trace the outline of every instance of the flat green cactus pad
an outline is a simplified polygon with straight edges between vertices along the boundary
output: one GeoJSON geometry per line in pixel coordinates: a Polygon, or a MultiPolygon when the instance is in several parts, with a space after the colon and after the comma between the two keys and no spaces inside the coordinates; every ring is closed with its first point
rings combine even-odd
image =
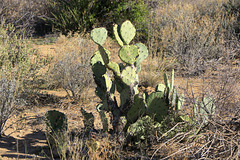
{"type": "Polygon", "coordinates": [[[99,46],[99,51],[105,64],[108,64],[110,60],[111,56],[110,51],[109,51],[103,47],[101,46],[99,46]]]}
{"type": "Polygon", "coordinates": [[[127,102],[129,98],[129,94],[130,92],[129,88],[124,88],[120,94],[120,105],[122,106],[127,102]]]}
{"type": "Polygon", "coordinates": [[[106,95],[104,90],[102,90],[98,85],[95,90],[95,93],[102,101],[106,99],[106,95]]]}
{"type": "Polygon", "coordinates": [[[106,67],[100,62],[95,63],[92,67],[92,70],[94,74],[94,76],[99,77],[100,77],[105,74],[107,70],[106,71],[106,67]]]}
{"type": "Polygon", "coordinates": [[[112,81],[108,75],[106,74],[103,75],[104,78],[107,91],[109,92],[112,86],[112,81]]]}
{"type": "Polygon", "coordinates": [[[140,97],[139,99],[139,95],[136,95],[134,98],[134,104],[131,108],[127,114],[127,118],[128,122],[133,123],[136,121],[137,121],[138,118],[143,116],[145,114],[146,110],[146,106],[144,102],[140,97]]]}
{"type": "Polygon", "coordinates": [[[100,62],[104,65],[104,62],[101,55],[99,51],[97,51],[97,53],[96,51],[92,57],[91,56],[90,64],[93,66],[95,63],[100,62]]]}
{"type": "Polygon", "coordinates": [[[96,108],[100,116],[103,128],[103,132],[107,132],[108,130],[108,119],[106,115],[106,112],[103,110],[101,110],[101,107],[102,109],[104,104],[98,104],[96,108]]]}
{"type": "Polygon", "coordinates": [[[160,92],[154,92],[150,94],[147,99],[147,114],[154,118],[156,121],[160,122],[165,118],[163,117],[167,116],[169,107],[164,98],[164,93],[160,92]]]}
{"type": "Polygon", "coordinates": [[[148,50],[146,46],[142,43],[137,43],[136,45],[139,49],[139,57],[137,58],[137,62],[140,63],[148,57],[148,50]]]}
{"type": "Polygon", "coordinates": [[[122,61],[128,64],[133,64],[135,63],[137,58],[139,54],[138,51],[139,51],[137,46],[133,45],[128,46],[127,44],[127,46],[123,46],[119,51],[119,56],[122,61]]]}
{"type": "Polygon", "coordinates": [[[121,76],[122,80],[125,84],[130,86],[131,84],[135,84],[138,80],[137,74],[136,73],[136,69],[135,67],[127,66],[122,72],[121,76]]]}
{"type": "Polygon", "coordinates": [[[102,27],[103,28],[96,28],[91,31],[91,37],[94,42],[100,45],[102,45],[106,39],[107,37],[107,30],[106,29],[102,27]]]}
{"type": "Polygon", "coordinates": [[[113,28],[115,38],[117,41],[120,47],[121,46],[122,47],[124,45],[119,35],[120,31],[120,26],[116,24],[115,24],[113,28]]]}
{"type": "Polygon", "coordinates": [[[48,111],[45,115],[46,121],[47,126],[53,131],[55,132],[60,131],[66,130],[67,128],[67,119],[64,113],[60,112],[56,110],[52,110],[48,111]]]}
{"type": "Polygon", "coordinates": [[[164,94],[165,89],[165,85],[163,84],[158,84],[155,89],[155,92],[163,92],[164,94]]]}
{"type": "Polygon", "coordinates": [[[115,76],[120,76],[120,69],[119,65],[115,62],[109,62],[107,66],[109,67],[107,68],[109,68],[117,75],[115,76]]]}
{"type": "Polygon", "coordinates": [[[123,40],[125,43],[126,44],[128,45],[132,40],[135,36],[136,34],[136,30],[132,23],[128,20],[124,22],[121,26],[120,30],[121,36],[123,40]]]}

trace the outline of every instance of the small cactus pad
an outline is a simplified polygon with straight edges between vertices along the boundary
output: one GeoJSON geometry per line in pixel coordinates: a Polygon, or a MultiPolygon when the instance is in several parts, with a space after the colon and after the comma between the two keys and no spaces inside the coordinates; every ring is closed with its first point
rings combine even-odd
{"type": "Polygon", "coordinates": [[[107,37],[107,30],[106,29],[102,27],[103,28],[96,28],[91,31],[91,37],[94,42],[100,45],[102,45],[106,39],[107,37]]]}
{"type": "Polygon", "coordinates": [[[125,88],[124,88],[120,94],[120,99],[121,103],[120,106],[123,106],[129,99],[129,97],[130,91],[128,87],[127,87],[125,88]]]}
{"type": "Polygon", "coordinates": [[[158,84],[155,89],[155,92],[163,92],[164,94],[165,89],[165,85],[163,84],[158,84]]]}
{"type": "Polygon", "coordinates": [[[84,127],[88,130],[94,130],[94,116],[92,112],[89,113],[82,108],[81,107],[81,112],[84,118],[83,123],[84,121],[84,127]]]}
{"type": "Polygon", "coordinates": [[[168,88],[170,88],[170,86],[167,74],[165,72],[164,74],[164,78],[165,86],[168,88]]]}
{"type": "Polygon", "coordinates": [[[98,85],[95,90],[95,93],[102,101],[106,99],[107,98],[104,90],[102,90],[98,85]]]}
{"type": "Polygon", "coordinates": [[[54,132],[61,131],[63,131],[67,129],[67,119],[64,113],[60,112],[56,110],[52,110],[48,111],[45,115],[46,121],[47,126],[54,132]]]}
{"type": "Polygon", "coordinates": [[[119,56],[122,61],[128,64],[132,64],[136,62],[136,60],[139,55],[138,51],[139,51],[137,46],[133,45],[128,46],[127,44],[127,46],[123,46],[119,51],[119,56]]]}
{"type": "Polygon", "coordinates": [[[106,74],[103,75],[103,76],[105,80],[105,83],[107,91],[111,91],[110,90],[112,86],[112,81],[108,75],[106,74]]]}
{"type": "Polygon", "coordinates": [[[118,64],[114,62],[109,62],[107,66],[107,67],[113,71],[116,76],[120,76],[120,68],[118,64]]]}
{"type": "Polygon", "coordinates": [[[104,74],[105,74],[107,70],[106,71],[106,67],[100,62],[95,63],[92,67],[92,70],[94,74],[95,77],[100,77],[104,74]]]}
{"type": "Polygon", "coordinates": [[[121,46],[122,47],[124,45],[119,35],[120,31],[119,33],[120,27],[120,26],[116,24],[115,24],[113,28],[114,33],[115,37],[115,38],[117,41],[120,47],[121,46]]]}
{"type": "Polygon", "coordinates": [[[172,71],[171,77],[170,88],[170,93],[173,89],[174,85],[174,68],[172,71]]]}
{"type": "Polygon", "coordinates": [[[100,109],[104,107],[102,107],[103,105],[104,104],[100,104],[98,105],[97,106],[97,110],[100,116],[103,128],[103,132],[107,132],[108,130],[108,119],[106,115],[105,111],[104,111],[100,109]]]}
{"type": "Polygon", "coordinates": [[[175,110],[181,110],[184,104],[185,99],[184,98],[184,94],[182,94],[182,95],[177,97],[176,106],[175,110]]]}
{"type": "Polygon", "coordinates": [[[104,62],[101,55],[99,51],[97,51],[97,53],[96,51],[92,57],[91,56],[90,64],[93,66],[95,63],[100,62],[104,65],[104,62]]]}
{"type": "Polygon", "coordinates": [[[135,84],[138,80],[138,78],[136,73],[136,69],[135,67],[127,66],[122,72],[121,77],[122,81],[127,85],[130,86],[131,84],[135,84]]]}
{"type": "MultiPolygon", "coordinates": [[[[176,87],[173,88],[172,96],[172,100],[171,104],[172,108],[174,105],[176,107],[178,99],[178,96],[176,87]]],[[[176,109],[176,108],[175,107],[175,109],[176,109]]]]}
{"type": "Polygon", "coordinates": [[[143,116],[145,114],[146,110],[146,105],[142,99],[138,97],[140,96],[136,95],[135,94],[134,100],[134,104],[128,112],[127,114],[127,118],[128,122],[133,123],[136,121],[137,121],[138,118],[143,116]]]}
{"type": "Polygon", "coordinates": [[[121,36],[123,40],[125,43],[126,44],[128,45],[135,36],[136,34],[136,30],[132,23],[128,20],[124,22],[121,26],[120,30],[121,36]]]}
{"type": "Polygon", "coordinates": [[[154,92],[152,93],[151,93],[147,99],[147,106],[148,106],[147,110],[147,114],[153,117],[156,121],[160,122],[165,118],[163,117],[167,116],[169,107],[167,103],[166,104],[166,100],[163,98],[164,96],[165,95],[161,92],[154,92]]]}
{"type": "Polygon", "coordinates": [[[148,57],[148,50],[146,46],[142,43],[137,43],[136,45],[139,49],[139,57],[137,58],[137,62],[140,63],[148,57]]]}
{"type": "Polygon", "coordinates": [[[99,46],[99,51],[105,64],[108,64],[111,56],[110,52],[108,50],[101,46],[99,46]]]}

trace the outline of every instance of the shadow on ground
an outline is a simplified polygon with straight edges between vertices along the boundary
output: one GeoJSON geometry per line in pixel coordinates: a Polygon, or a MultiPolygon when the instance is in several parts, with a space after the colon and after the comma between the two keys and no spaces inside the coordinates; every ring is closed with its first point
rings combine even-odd
{"type": "Polygon", "coordinates": [[[17,139],[11,136],[2,136],[0,139],[0,148],[4,150],[4,151],[1,156],[3,157],[1,158],[7,158],[26,159],[51,159],[47,157],[48,148],[47,146],[45,132],[38,130],[40,131],[35,131],[30,134],[25,135],[25,136],[20,139],[17,139]]]}

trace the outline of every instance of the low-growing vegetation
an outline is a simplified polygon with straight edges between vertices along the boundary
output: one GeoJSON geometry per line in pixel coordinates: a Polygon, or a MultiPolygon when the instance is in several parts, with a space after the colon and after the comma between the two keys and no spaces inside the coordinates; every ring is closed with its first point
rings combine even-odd
{"type": "Polygon", "coordinates": [[[0,6],[0,158],[35,159],[60,159],[64,160],[97,159],[240,159],[240,153],[240,91],[240,79],[239,4],[237,0],[205,0],[160,1],[154,0],[124,1],[102,1],[72,0],[68,1],[52,0],[42,0],[35,2],[24,0],[2,0],[0,6]]]}

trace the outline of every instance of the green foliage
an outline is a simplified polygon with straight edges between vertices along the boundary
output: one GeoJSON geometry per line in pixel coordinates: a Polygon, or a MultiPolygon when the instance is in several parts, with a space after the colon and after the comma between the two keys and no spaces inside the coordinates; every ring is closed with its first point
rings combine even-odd
{"type": "Polygon", "coordinates": [[[138,1],[130,0],[132,1],[122,0],[93,0],[95,1],[89,0],[50,0],[50,9],[52,12],[52,18],[49,18],[50,23],[54,25],[55,28],[65,34],[69,32],[78,32],[87,31],[91,30],[94,26],[99,25],[109,28],[111,26],[115,23],[119,23],[124,20],[128,19],[135,23],[138,29],[144,30],[144,36],[148,35],[146,34],[146,28],[147,30],[146,24],[147,20],[146,16],[148,15],[148,7],[143,0],[138,1]]]}

